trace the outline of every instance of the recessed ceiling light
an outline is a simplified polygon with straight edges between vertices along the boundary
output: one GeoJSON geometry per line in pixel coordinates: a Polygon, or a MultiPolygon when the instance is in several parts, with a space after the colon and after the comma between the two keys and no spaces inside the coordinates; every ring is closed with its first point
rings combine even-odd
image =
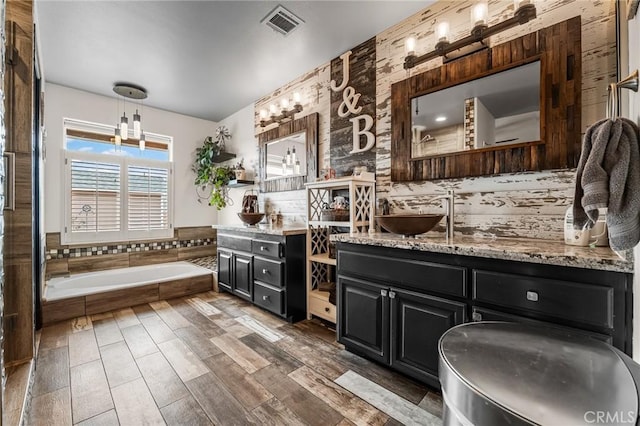
{"type": "Polygon", "coordinates": [[[435,119],[436,122],[441,122],[446,120],[447,118],[444,116],[437,116],[435,119]]]}

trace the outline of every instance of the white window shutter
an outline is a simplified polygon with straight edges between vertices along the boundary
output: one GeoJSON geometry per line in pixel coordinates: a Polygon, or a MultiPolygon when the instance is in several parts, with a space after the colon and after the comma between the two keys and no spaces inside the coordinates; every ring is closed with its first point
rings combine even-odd
{"type": "Polygon", "coordinates": [[[170,229],[169,216],[169,178],[170,170],[166,168],[129,165],[127,169],[128,185],[128,227],[129,231],[157,230],[170,229]]]}
{"type": "Polygon", "coordinates": [[[121,198],[120,165],[112,163],[88,161],[77,159],[71,159],[70,169],[71,181],[70,207],[71,219],[71,233],[95,233],[121,230],[121,198]]]}

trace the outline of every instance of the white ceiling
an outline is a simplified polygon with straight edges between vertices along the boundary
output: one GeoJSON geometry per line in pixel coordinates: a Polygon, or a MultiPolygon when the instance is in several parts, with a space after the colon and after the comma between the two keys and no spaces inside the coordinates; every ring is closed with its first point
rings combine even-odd
{"type": "Polygon", "coordinates": [[[148,95],[145,105],[215,121],[219,121],[269,93],[428,6],[434,1],[240,1],[143,1],[35,0],[43,71],[46,81],[103,95],[115,96],[111,89],[116,82],[134,83],[147,89],[148,95]],[[261,19],[280,3],[306,22],[286,37],[260,23],[261,19]]]}

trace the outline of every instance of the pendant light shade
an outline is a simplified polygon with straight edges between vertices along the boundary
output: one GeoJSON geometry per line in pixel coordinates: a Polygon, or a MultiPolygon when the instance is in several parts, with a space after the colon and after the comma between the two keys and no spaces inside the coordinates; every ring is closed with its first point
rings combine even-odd
{"type": "Polygon", "coordinates": [[[141,118],[139,114],[137,109],[136,108],[136,112],[133,116],[133,135],[135,139],[139,139],[141,134],[141,118]]]}
{"type": "Polygon", "coordinates": [[[118,127],[116,127],[114,131],[114,141],[116,146],[120,146],[121,144],[121,139],[120,128],[118,127]]]}
{"type": "Polygon", "coordinates": [[[145,134],[143,133],[140,134],[139,143],[139,149],[142,151],[144,151],[146,146],[146,141],[145,134]]]}
{"type": "MultiPolygon", "coordinates": [[[[128,140],[129,132],[129,123],[126,114],[126,98],[141,101],[147,98],[147,93],[144,88],[132,84],[124,83],[118,83],[113,87],[113,91],[117,94],[123,97],[125,109],[116,130],[119,131],[120,142],[128,140]]],[[[142,131],[141,117],[137,109],[133,117],[133,138],[139,140],[141,149],[144,149],[145,140],[142,131]]]]}
{"type": "Polygon", "coordinates": [[[128,119],[126,116],[126,111],[121,118],[120,127],[121,139],[126,141],[127,139],[128,141],[128,119]]]}

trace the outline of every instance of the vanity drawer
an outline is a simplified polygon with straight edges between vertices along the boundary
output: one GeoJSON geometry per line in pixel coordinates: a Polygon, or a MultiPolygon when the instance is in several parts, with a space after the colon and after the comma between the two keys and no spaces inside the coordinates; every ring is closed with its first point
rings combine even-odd
{"type": "Polygon", "coordinates": [[[256,282],[254,284],[253,295],[254,299],[253,302],[257,305],[281,316],[284,312],[283,310],[284,304],[283,302],[284,298],[284,289],[275,289],[265,285],[256,282]]]}
{"type": "Polygon", "coordinates": [[[284,267],[284,263],[282,262],[265,259],[258,257],[254,257],[253,273],[254,279],[276,286],[281,287],[283,286],[284,276],[283,271],[284,267]]]}
{"type": "Polygon", "coordinates": [[[281,248],[281,244],[279,242],[262,240],[252,240],[252,252],[255,254],[276,258],[282,257],[283,255],[281,248]]]}
{"type": "Polygon", "coordinates": [[[395,285],[406,288],[421,291],[428,291],[461,297],[467,296],[466,285],[467,268],[451,265],[432,263],[420,260],[376,255],[368,253],[359,253],[350,251],[338,250],[338,261],[340,274],[353,275],[369,279],[389,285],[395,285]]]}
{"type": "Polygon", "coordinates": [[[217,246],[221,248],[225,248],[242,251],[251,252],[252,244],[251,238],[227,235],[222,235],[218,234],[217,239],[217,246]]]}
{"type": "Polygon", "coordinates": [[[609,329],[613,329],[614,313],[614,289],[609,287],[544,278],[479,270],[473,270],[473,300],[514,309],[521,309],[571,321],[609,329]]]}

